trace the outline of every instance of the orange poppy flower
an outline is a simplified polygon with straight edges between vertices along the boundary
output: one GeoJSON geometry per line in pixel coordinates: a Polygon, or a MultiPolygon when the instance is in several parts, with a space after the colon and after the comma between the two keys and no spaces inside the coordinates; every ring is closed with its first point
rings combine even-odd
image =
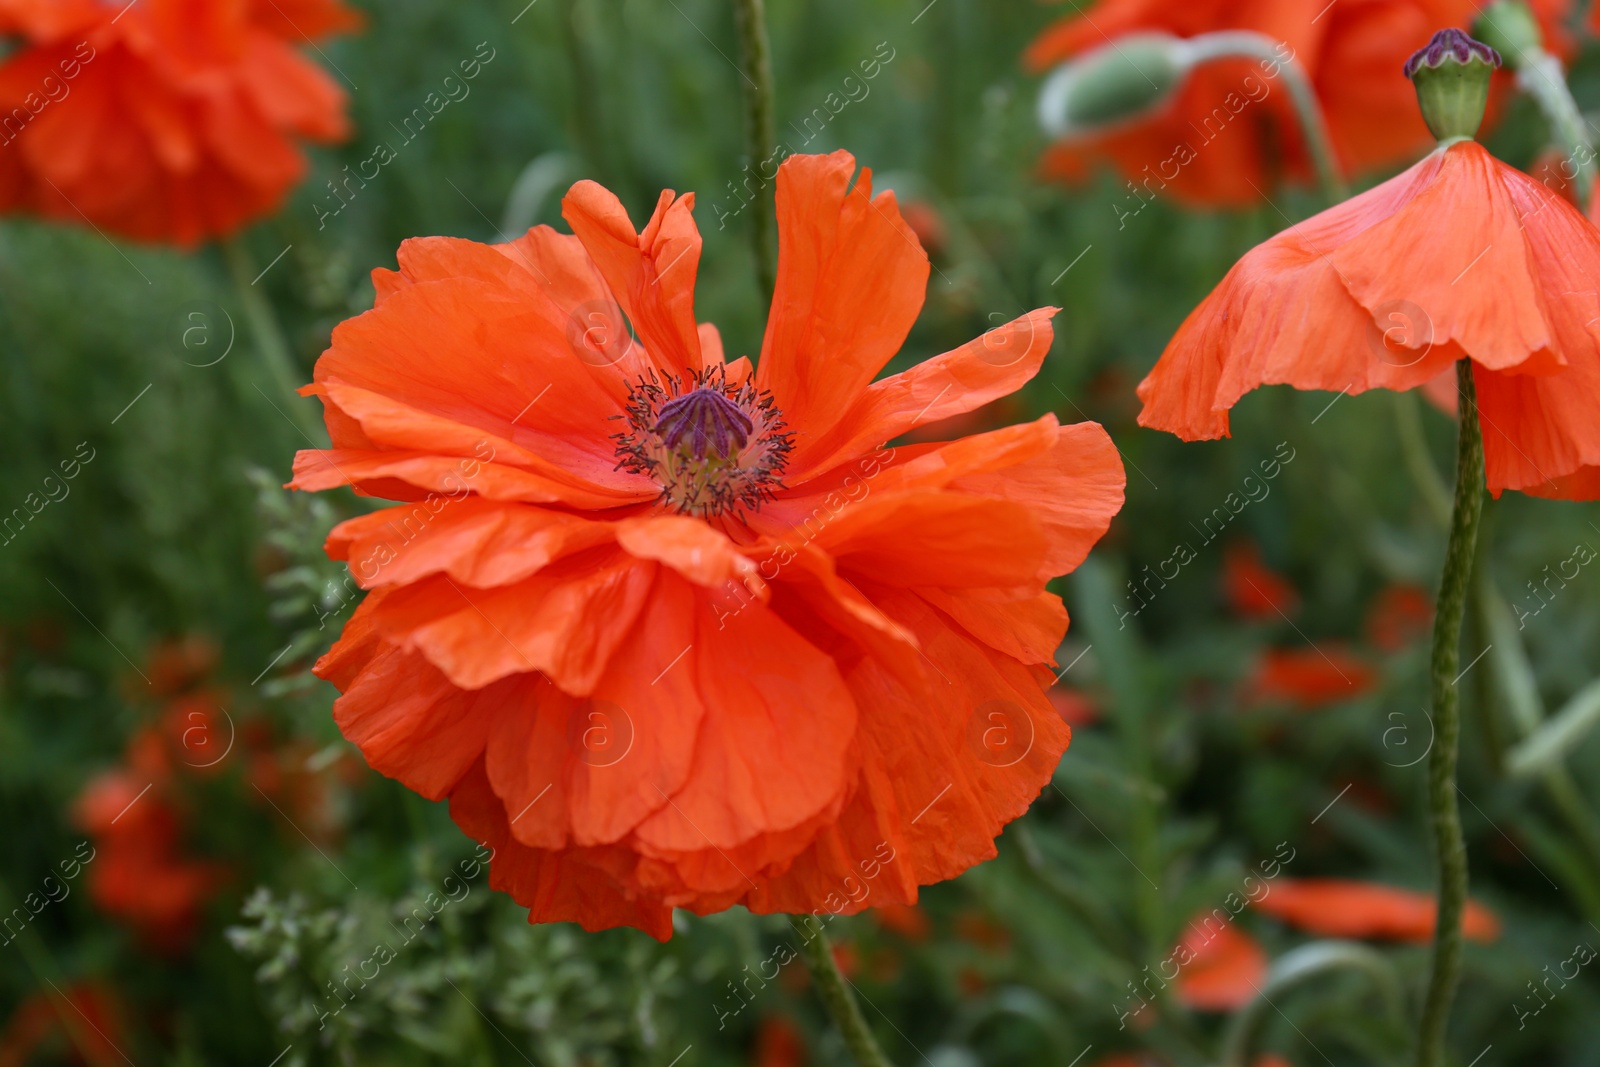
{"type": "MultiPolygon", "coordinates": [[[[1270,893],[1252,906],[1298,928],[1321,937],[1391,940],[1422,943],[1432,940],[1438,908],[1432,895],[1369,882],[1332,879],[1279,879],[1273,882],[1270,893]]],[[[1477,902],[1467,903],[1462,930],[1467,937],[1487,942],[1499,937],[1500,923],[1491,911],[1477,902]]]]}
{"type": "MultiPolygon", "coordinates": [[[[1249,30],[1286,44],[1309,79],[1322,107],[1338,162],[1348,175],[1412,159],[1434,141],[1416,110],[1414,92],[1401,71],[1415,41],[1442,25],[1469,25],[1481,6],[1473,0],[1348,0],[1330,5],[1324,0],[1103,0],[1088,11],[1067,16],[1044,32],[1025,53],[1025,65],[1039,72],[1131,33],[1162,32],[1185,38],[1218,31],[1249,30]]],[[[1309,177],[1311,164],[1285,89],[1252,60],[1227,60],[1200,66],[1159,112],[1085,141],[1060,144],[1046,152],[1044,172],[1070,180],[1085,174],[1088,160],[1106,159],[1147,197],[1159,192],[1189,204],[1242,206],[1257,202],[1279,179],[1309,177]]],[[[1570,0],[1537,0],[1533,5],[1553,50],[1571,47],[1560,23],[1570,9],[1570,0]]]]}
{"type": "Polygon", "coordinates": [[[701,247],[690,198],[664,193],[642,234],[609,191],[581,181],[563,201],[575,237],[542,226],[505,246],[434,237],[404,243],[397,272],[375,271],[376,308],[338,327],[307,391],[321,398],[334,448],[298,455],[292,487],[316,491],[342,485],[408,503],[342,523],[327,544],[370,592],[316,672],[342,689],[334,717],[373,767],[432,799],[448,796],[458,825],[497,850],[491,877],[541,920],[637,926],[665,940],[672,909],[852,913],[871,905],[915,902],[918,889],[995,855],[993,838],[1043,787],[1071,735],[1042,692],[1067,616],[1044,583],[1082,561],[1122,503],[1124,476],[1114,445],[1098,425],[1059,426],[1054,416],[952,442],[881,447],[920,425],[970,410],[1015,390],[1037,371],[1050,345],[1052,310],[1034,311],[954,351],[874,383],[911,328],[923,302],[929,263],[888,193],[873,198],[870,175],[842,152],[785,160],[776,182],[781,261],[760,363],[725,361],[717,330],[694,320],[694,285],[701,247]]]}
{"type": "Polygon", "coordinates": [[[1371,388],[1408,389],[1423,385],[1464,357],[1473,360],[1490,491],[1517,489],[1541,496],[1591,500],[1600,494],[1600,318],[1600,231],[1557,193],[1497,160],[1473,140],[1440,148],[1403,174],[1283,232],[1249,252],[1186,320],[1138,391],[1144,404],[1139,423],[1193,440],[1227,436],[1229,409],[1244,393],[1264,383],[1354,393],[1371,388]]]}
{"type": "Polygon", "coordinates": [[[1292,584],[1280,574],[1266,566],[1259,549],[1254,542],[1231,543],[1224,552],[1222,582],[1224,595],[1234,613],[1244,619],[1278,621],[1298,610],[1299,598],[1292,584]]]}
{"type": "Polygon", "coordinates": [[[1308,710],[1355,698],[1372,691],[1377,684],[1377,672],[1365,661],[1341,646],[1325,643],[1319,647],[1288,649],[1268,649],[1260,657],[1246,686],[1247,698],[1254,703],[1284,703],[1308,710]]]}
{"type": "Polygon", "coordinates": [[[86,0],[0,0],[0,36],[19,35],[23,43],[0,64],[0,208],[90,225],[138,239],[187,246],[231,232],[275,208],[308,167],[297,140],[336,141],[346,135],[345,92],[298,50],[331,33],[358,27],[360,17],[337,0],[143,0],[136,4],[86,0]]]}
{"type": "Polygon", "coordinates": [[[1176,991],[1180,1002],[1198,1010],[1224,1012],[1238,1010],[1253,1000],[1266,976],[1269,964],[1266,952],[1255,939],[1230,922],[1212,930],[1197,922],[1189,927],[1174,957],[1181,967],[1176,980],[1176,991]]]}

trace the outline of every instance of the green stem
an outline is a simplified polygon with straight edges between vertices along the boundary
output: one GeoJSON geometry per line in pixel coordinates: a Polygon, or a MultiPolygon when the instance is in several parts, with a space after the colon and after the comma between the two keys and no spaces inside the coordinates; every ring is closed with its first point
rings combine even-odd
{"type": "Polygon", "coordinates": [[[838,969],[832,954],[831,946],[819,922],[813,926],[814,917],[807,916],[800,922],[798,930],[801,950],[817,988],[818,993],[858,1067],[891,1067],[891,1063],[881,1050],[867,1025],[855,998],[838,969]]]}
{"type": "Polygon", "coordinates": [[[1456,783],[1460,727],[1458,681],[1461,628],[1471,577],[1485,481],[1484,456],[1471,360],[1457,362],[1460,415],[1455,496],[1434,625],[1431,667],[1431,687],[1436,741],[1430,753],[1428,791],[1439,869],[1438,907],[1430,981],[1419,1029],[1416,1067],[1437,1067],[1442,1061],[1446,1026],[1462,967],[1463,947],[1461,921],[1467,899],[1468,877],[1466,849],[1461,826],[1456,783]]]}
{"type": "Polygon", "coordinates": [[[746,108],[745,124],[748,166],[754,173],[757,201],[751,228],[759,282],[764,300],[769,300],[775,288],[776,262],[771,186],[774,179],[762,170],[772,161],[775,140],[774,99],[769,40],[763,0],[735,0],[734,5],[740,40],[742,65],[741,70],[746,108]]]}
{"type": "Polygon", "coordinates": [[[1263,34],[1240,30],[1204,34],[1188,40],[1195,64],[1222,59],[1247,59],[1277,67],[1284,81],[1325,196],[1333,203],[1347,199],[1348,191],[1316,92],[1305,72],[1292,55],[1286,58],[1282,51],[1282,43],[1263,34]]]}
{"type": "Polygon", "coordinates": [[[326,443],[324,432],[297,392],[302,375],[297,369],[289,346],[275,312],[258,285],[259,273],[254,270],[251,257],[241,238],[235,237],[224,241],[221,246],[258,350],[271,380],[270,394],[276,394],[273,400],[315,447],[323,447],[326,443]]]}

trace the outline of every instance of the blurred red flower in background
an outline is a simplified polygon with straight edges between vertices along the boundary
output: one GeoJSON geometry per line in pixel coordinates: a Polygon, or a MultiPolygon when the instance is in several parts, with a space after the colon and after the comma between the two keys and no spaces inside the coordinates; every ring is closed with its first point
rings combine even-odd
{"type": "Polygon", "coordinates": [[[0,1033],[0,1067],[19,1067],[44,1060],[55,1063],[60,1060],[97,1067],[126,1063],[123,1051],[125,1009],[113,989],[97,981],[83,981],[68,986],[56,995],[42,991],[33,994],[19,1004],[0,1033]]]}
{"type": "MultiPolygon", "coordinates": [[[[1156,31],[1184,38],[1225,30],[1250,30],[1287,44],[1310,80],[1323,109],[1338,160],[1345,173],[1353,174],[1410,160],[1433,144],[1401,68],[1416,45],[1441,25],[1469,25],[1481,8],[1475,0],[1298,0],[1103,0],[1086,13],[1076,11],[1047,29],[1027,50],[1023,59],[1030,70],[1041,71],[1129,34],[1156,31]]],[[[1094,137],[1055,145],[1043,157],[1045,173],[1073,180],[1086,174],[1090,160],[1105,159],[1130,180],[1190,204],[1241,206],[1258,202],[1279,180],[1310,175],[1309,158],[1285,89],[1266,76],[1259,62],[1241,59],[1209,63],[1192,72],[1173,100],[1156,114],[1094,137]]],[[[1572,43],[1560,24],[1571,8],[1570,0],[1534,0],[1550,49],[1566,53],[1572,43]]]]}
{"type": "Polygon", "coordinates": [[[1234,613],[1244,619],[1277,621],[1295,613],[1299,606],[1299,596],[1290,582],[1280,574],[1267,567],[1258,546],[1254,542],[1240,541],[1229,544],[1224,552],[1222,582],[1224,596],[1234,613]]]}
{"type": "Polygon", "coordinates": [[[918,905],[890,904],[873,908],[871,914],[881,926],[913,941],[921,941],[927,938],[931,930],[931,923],[926,913],[918,905]]]}
{"type": "Polygon", "coordinates": [[[1576,500],[1600,497],[1600,316],[1593,279],[1600,276],[1600,231],[1560,195],[1493,157],[1473,140],[1438,149],[1405,173],[1285,231],[1248,252],[1185,321],[1137,392],[1145,405],[1138,422],[1194,441],[1229,435],[1229,410],[1245,393],[1266,383],[1337,392],[1417,388],[1466,358],[1472,361],[1484,442],[1487,486],[1497,496],[1506,489],[1576,500]]]}
{"type": "Polygon", "coordinates": [[[447,796],[461,829],[495,848],[490,884],[512,893],[536,921],[577,921],[589,930],[630,924],[667,939],[674,906],[705,914],[743,903],[755,912],[856,912],[871,904],[915,902],[918,886],[951,877],[995,854],[994,837],[1039,794],[1071,736],[1042,693],[1068,618],[1044,583],[1078,565],[1121,507],[1124,479],[1116,448],[1098,425],[1060,426],[1053,416],[955,442],[882,449],[883,442],[1013,392],[1037,372],[1050,345],[1052,310],[1035,311],[956,350],[876,382],[922,310],[930,265],[889,194],[872,197],[871,175],[845,153],[787,158],[778,173],[779,276],[759,365],[725,360],[717,330],[694,320],[694,291],[701,245],[688,198],[665,192],[641,234],[613,195],[591,181],[575,185],[563,203],[574,237],[541,226],[505,246],[434,237],[404,243],[397,272],[375,271],[376,308],[339,326],[307,392],[322,398],[334,448],[297,455],[293,488],[341,487],[412,503],[342,523],[326,546],[370,592],[316,672],[342,689],[334,717],[371,765],[431,799],[447,796]]]}
{"type": "Polygon", "coordinates": [[[188,246],[231,232],[275,209],[308,167],[297,141],[337,141],[347,134],[344,91],[298,49],[329,34],[359,27],[360,17],[337,0],[143,0],[129,4],[90,0],[0,0],[0,36],[21,36],[23,45],[0,62],[0,210],[28,212],[74,223],[80,222],[137,239],[188,246]]]}
{"type": "Polygon", "coordinates": [[[1181,966],[1176,981],[1176,992],[1182,1003],[1199,1010],[1225,1012],[1237,1010],[1254,999],[1268,971],[1268,955],[1257,941],[1232,923],[1209,929],[1203,919],[1190,924],[1180,944],[1177,958],[1181,966]]]}
{"type": "Polygon", "coordinates": [[[754,1044],[749,1061],[751,1067],[803,1067],[806,1062],[806,1048],[803,1034],[796,1023],[786,1016],[778,1015],[764,1017],[758,1025],[754,1044]]]}
{"type": "Polygon", "coordinates": [[[1366,638],[1371,645],[1385,652],[1396,653],[1430,632],[1434,611],[1434,602],[1428,591],[1416,585],[1398,584],[1385,587],[1369,610],[1365,623],[1366,638]]]}
{"type": "Polygon", "coordinates": [[[91,899],[107,914],[129,924],[150,949],[171,955],[185,951],[197,930],[202,908],[226,879],[226,870],[217,864],[192,860],[182,856],[180,844],[182,821],[179,812],[162,796],[161,787],[121,770],[112,770],[93,778],[75,803],[74,818],[91,836],[96,852],[88,867],[87,888],[91,899]]]}
{"type": "MultiPolygon", "coordinates": [[[[1279,879],[1272,883],[1271,892],[1251,906],[1303,931],[1325,937],[1390,940],[1420,943],[1432,940],[1438,905],[1429,894],[1369,882],[1334,879],[1279,879]]],[[[1467,937],[1486,942],[1497,938],[1501,927],[1495,915],[1480,903],[1468,901],[1461,928],[1467,937]]]]}
{"type": "Polygon", "coordinates": [[[1255,668],[1245,685],[1245,700],[1254,704],[1289,704],[1305,711],[1361,696],[1374,690],[1379,679],[1376,670],[1364,660],[1342,646],[1325,642],[1319,647],[1288,649],[1268,649],[1257,659],[1255,668]]]}

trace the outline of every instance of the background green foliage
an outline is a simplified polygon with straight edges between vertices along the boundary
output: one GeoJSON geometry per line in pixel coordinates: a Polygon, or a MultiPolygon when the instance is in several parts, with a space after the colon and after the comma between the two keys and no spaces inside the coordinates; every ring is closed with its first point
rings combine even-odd
{"type": "MultiPolygon", "coordinates": [[[[1191,445],[1135,428],[1132,390],[1183,316],[1248,247],[1320,206],[1306,191],[1251,213],[1195,216],[1158,203],[1118,228],[1119,182],[1107,177],[1072,191],[1034,181],[1033,90],[1016,56],[1053,13],[1030,5],[957,0],[772,0],[778,136],[797,151],[847,148],[902,194],[936,210],[948,231],[904,363],[946,350],[1035,305],[1061,305],[1056,347],[1013,419],[1047,412],[1105,423],[1129,461],[1128,506],[1090,566],[1063,586],[1075,621],[1060,660],[1104,716],[1078,732],[1052,787],[1000,843],[1000,858],[924,895],[932,936],[911,941],[865,916],[836,922],[879,1039],[898,1063],[1063,1064],[1146,1048],[1181,1064],[1215,1063],[1226,1020],[1163,1001],[1149,1030],[1118,1030],[1126,983],[1166,956],[1191,915],[1215,907],[1283,841],[1296,851],[1287,872],[1431,886],[1421,766],[1402,767],[1426,746],[1424,651],[1365,652],[1382,672],[1380,691],[1315,713],[1246,706],[1244,681],[1263,647],[1362,642],[1362,618],[1385,585],[1434,583],[1442,537],[1405,465],[1393,399],[1261,392],[1239,406],[1231,441],[1191,445]],[[1297,457],[1233,526],[1299,587],[1305,606],[1293,623],[1238,623],[1219,599],[1222,542],[1206,547],[1128,628],[1119,627],[1123,580],[1160,561],[1283,441],[1297,457]],[[893,51],[878,77],[808,144],[796,129],[880,46],[893,51]]],[[[338,626],[340,570],[320,558],[320,537],[355,499],[298,500],[278,490],[302,437],[263,362],[225,257],[113,245],[91,231],[7,219],[0,234],[0,507],[11,509],[85,441],[96,458],[0,555],[4,664],[0,679],[0,903],[9,908],[83,838],[67,813],[84,784],[154,712],[136,673],[158,639],[201,633],[221,649],[220,685],[326,764],[346,748],[327,714],[333,690],[302,673],[338,626]],[[220,364],[184,342],[197,300],[225,309],[239,337],[220,364]]],[[[197,847],[234,870],[190,954],[155,957],[76,891],[0,952],[0,1016],[46,982],[102,977],[134,1008],[124,1050],[132,1063],[348,1063],[727,1064],[745,1062],[762,1018],[796,1020],[818,1064],[843,1056],[793,965],[733,1014],[728,989],[787,935],[781,918],[684,918],[668,946],[631,933],[533,927],[480,877],[323,1029],[329,986],[473,850],[442,811],[363,768],[335,793],[342,833],[326,852],[260,805],[215,802],[198,811],[197,847]]],[[[335,322],[371,305],[367,274],[413,234],[499,239],[506,219],[558,223],[559,192],[579,176],[601,180],[642,220],[662,187],[697,190],[705,243],[697,306],[722,328],[730,356],[758,348],[763,319],[744,212],[718,228],[744,175],[736,40],[729,6],[714,0],[542,0],[518,14],[522,0],[394,1],[367,6],[371,28],[326,50],[351,83],[355,137],[328,153],[284,212],[245,236],[253,273],[292,246],[258,284],[282,318],[302,381],[335,322]],[[483,41],[495,52],[465,100],[452,104],[338,215],[317,224],[329,180],[357,162],[483,41]]],[[[1462,661],[1496,645],[1467,678],[1463,789],[1476,895],[1504,920],[1498,943],[1472,946],[1452,1046],[1491,1063],[1600,1064],[1600,988],[1587,972],[1522,1029],[1512,1005],[1578,942],[1600,943],[1600,859],[1581,836],[1594,823],[1596,740],[1580,737],[1557,780],[1510,774],[1504,752],[1522,736],[1504,684],[1530,663],[1542,706],[1555,710],[1593,678],[1600,641],[1600,568],[1588,568],[1522,629],[1494,639],[1480,617],[1469,626],[1462,661]]],[[[1274,995],[1259,1043],[1300,1064],[1401,1063],[1408,1019],[1425,976],[1426,949],[1382,947],[1407,999],[1387,1006],[1366,978],[1338,973],[1274,995]]],[[[1487,579],[1513,601],[1580,542],[1600,547],[1597,508],[1509,496],[1491,505],[1487,579]]],[[[1496,144],[1524,166],[1545,139],[1537,113],[1517,105],[1496,144]]],[[[1248,912],[1242,922],[1278,956],[1308,939],[1248,912]]],[[[1448,461],[1454,428],[1430,407],[1419,414],[1435,462],[1448,461]]],[[[240,767],[229,765],[207,796],[249,796],[240,767]]]]}

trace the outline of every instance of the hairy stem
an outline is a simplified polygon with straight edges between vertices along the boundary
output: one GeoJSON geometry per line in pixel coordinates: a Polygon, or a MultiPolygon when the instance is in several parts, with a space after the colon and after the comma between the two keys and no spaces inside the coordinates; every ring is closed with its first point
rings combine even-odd
{"type": "Polygon", "coordinates": [[[296,367],[287,341],[276,314],[259,285],[260,275],[255,273],[250,255],[241,238],[235,237],[222,242],[222,249],[258,351],[270,380],[270,388],[263,393],[314,447],[325,447],[326,441],[323,430],[299,396],[298,384],[304,376],[296,367]]]}
{"type": "Polygon", "coordinates": [[[764,300],[770,299],[775,286],[776,260],[771,184],[776,175],[769,175],[762,169],[771,163],[774,152],[774,100],[769,41],[763,0],[735,0],[734,4],[741,46],[742,76],[746,109],[745,122],[747,152],[757,194],[751,229],[759,282],[764,300]]]}
{"type": "Polygon", "coordinates": [[[881,1050],[866,1023],[854,995],[836,966],[830,944],[819,923],[813,925],[806,916],[799,924],[796,932],[800,940],[801,952],[809,968],[819,995],[858,1067],[891,1067],[890,1062],[881,1050]]]}
{"type": "Polygon", "coordinates": [[[1462,965],[1463,947],[1461,924],[1468,888],[1467,856],[1460,820],[1456,783],[1460,727],[1458,680],[1462,623],[1469,590],[1485,480],[1483,447],[1471,360],[1457,363],[1460,415],[1455,496],[1434,625],[1431,664],[1431,685],[1436,737],[1429,758],[1428,794],[1439,869],[1438,907],[1430,981],[1419,1028],[1416,1067],[1439,1067],[1442,1061],[1445,1032],[1462,965]]]}

